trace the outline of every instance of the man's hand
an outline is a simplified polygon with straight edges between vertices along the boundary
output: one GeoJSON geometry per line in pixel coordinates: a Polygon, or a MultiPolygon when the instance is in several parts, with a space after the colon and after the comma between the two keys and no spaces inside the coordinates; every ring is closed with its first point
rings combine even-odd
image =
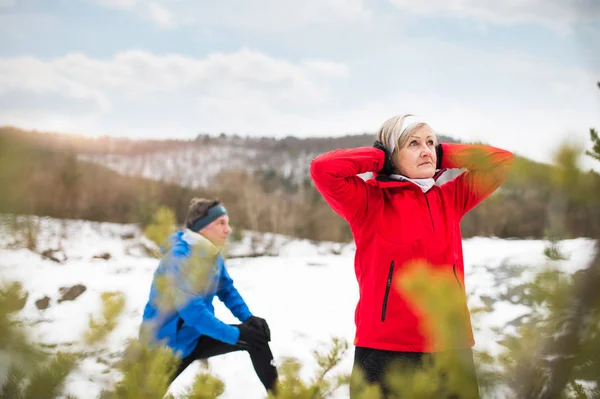
{"type": "Polygon", "coordinates": [[[250,317],[243,323],[255,328],[256,328],[264,333],[267,339],[267,341],[271,341],[271,336],[269,327],[265,319],[259,317],[253,316],[250,317]]]}
{"type": "Polygon", "coordinates": [[[393,165],[391,158],[391,156],[383,144],[379,141],[375,141],[373,145],[373,147],[378,149],[382,151],[384,154],[384,164],[380,171],[378,171],[378,173],[386,175],[388,175],[392,174],[394,170],[393,165]]]}
{"type": "Polygon", "coordinates": [[[260,330],[253,326],[244,323],[237,326],[239,330],[239,338],[237,344],[247,348],[262,349],[267,345],[267,337],[264,331],[260,330]]]}

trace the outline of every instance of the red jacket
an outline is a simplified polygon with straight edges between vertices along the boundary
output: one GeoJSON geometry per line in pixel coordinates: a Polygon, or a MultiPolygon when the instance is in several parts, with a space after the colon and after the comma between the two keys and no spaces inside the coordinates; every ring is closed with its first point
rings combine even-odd
{"type": "Polygon", "coordinates": [[[393,180],[386,176],[378,176],[365,181],[356,175],[381,170],[384,162],[384,153],[376,148],[341,149],[329,152],[314,159],[311,164],[311,175],[317,189],[332,208],[349,223],[356,243],[355,272],[359,287],[359,299],[355,312],[356,335],[354,345],[392,351],[431,352],[444,349],[429,341],[420,331],[421,317],[410,305],[408,300],[394,288],[406,261],[423,258],[436,267],[451,267],[465,299],[466,323],[469,338],[464,347],[472,347],[474,342],[466,300],[460,220],[465,214],[497,189],[506,179],[513,161],[512,153],[490,146],[459,144],[443,144],[442,169],[467,168],[465,172],[448,182],[433,187],[425,194],[413,183],[393,180]]]}

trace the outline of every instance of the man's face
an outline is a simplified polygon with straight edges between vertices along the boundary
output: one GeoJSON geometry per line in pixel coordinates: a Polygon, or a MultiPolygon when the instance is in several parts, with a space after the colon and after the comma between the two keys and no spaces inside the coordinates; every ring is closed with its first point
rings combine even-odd
{"type": "Polygon", "coordinates": [[[211,223],[199,231],[199,235],[200,234],[217,246],[224,246],[229,235],[233,231],[229,225],[229,219],[228,215],[222,215],[211,223]]]}

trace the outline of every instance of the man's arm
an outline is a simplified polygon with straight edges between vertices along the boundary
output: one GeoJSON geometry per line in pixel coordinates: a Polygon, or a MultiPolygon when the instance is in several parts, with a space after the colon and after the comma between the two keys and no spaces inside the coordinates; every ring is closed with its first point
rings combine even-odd
{"type": "Polygon", "coordinates": [[[252,314],[244,300],[235,287],[232,279],[228,273],[226,268],[221,258],[218,258],[222,265],[221,272],[221,276],[219,282],[219,286],[216,295],[232,313],[238,319],[243,322],[252,316],[252,314]]]}
{"type": "Polygon", "coordinates": [[[190,287],[195,285],[194,282],[190,281],[190,277],[181,272],[177,264],[183,261],[175,263],[170,271],[173,280],[172,291],[175,306],[181,318],[184,320],[185,324],[191,326],[204,335],[210,336],[212,338],[233,345],[237,343],[239,339],[240,332],[238,328],[225,323],[218,319],[208,307],[203,296],[193,291],[190,287]]]}

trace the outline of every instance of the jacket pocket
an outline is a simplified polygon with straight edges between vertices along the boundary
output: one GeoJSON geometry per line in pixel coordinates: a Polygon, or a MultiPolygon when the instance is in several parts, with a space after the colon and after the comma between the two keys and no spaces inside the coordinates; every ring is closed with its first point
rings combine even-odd
{"type": "Polygon", "coordinates": [[[392,261],[390,265],[387,281],[386,286],[386,288],[383,300],[382,307],[381,321],[383,322],[385,321],[387,304],[389,294],[391,286],[394,268],[394,261],[392,261]]]}

